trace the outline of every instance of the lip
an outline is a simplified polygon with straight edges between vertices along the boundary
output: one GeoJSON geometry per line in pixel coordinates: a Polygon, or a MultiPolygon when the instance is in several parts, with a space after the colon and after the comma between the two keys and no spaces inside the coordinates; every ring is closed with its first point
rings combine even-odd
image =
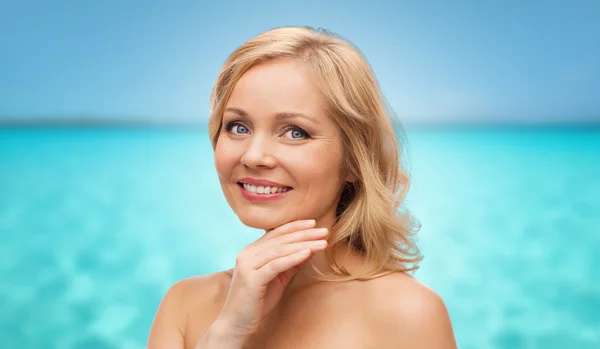
{"type": "Polygon", "coordinates": [[[277,200],[289,194],[292,190],[284,192],[277,193],[271,194],[261,194],[253,193],[248,191],[241,185],[239,185],[240,190],[243,197],[247,200],[254,203],[265,203],[277,200]]]}
{"type": "Polygon", "coordinates": [[[251,184],[257,186],[279,187],[284,188],[290,188],[290,187],[283,184],[262,179],[256,179],[247,177],[239,180],[238,183],[244,183],[251,184]]]}
{"type": "Polygon", "coordinates": [[[285,196],[290,192],[292,188],[288,186],[267,180],[261,179],[257,179],[246,177],[238,181],[238,185],[241,191],[241,195],[247,200],[256,203],[265,203],[280,199],[285,196]],[[290,190],[282,192],[270,194],[259,194],[248,191],[239,183],[245,183],[257,186],[279,187],[284,188],[290,188],[290,190]]]}

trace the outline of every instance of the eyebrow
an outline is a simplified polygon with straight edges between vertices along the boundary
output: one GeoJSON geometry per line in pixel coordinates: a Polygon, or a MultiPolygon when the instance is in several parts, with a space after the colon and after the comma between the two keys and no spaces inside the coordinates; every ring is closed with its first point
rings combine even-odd
{"type": "MultiPolygon", "coordinates": [[[[307,115],[303,113],[291,112],[280,112],[275,114],[275,119],[278,121],[282,121],[291,119],[296,118],[304,118],[317,124],[319,124],[318,120],[313,117],[307,115]]],[[[235,113],[242,117],[247,118],[249,117],[249,114],[245,111],[241,109],[234,107],[228,107],[224,110],[235,113]]]]}

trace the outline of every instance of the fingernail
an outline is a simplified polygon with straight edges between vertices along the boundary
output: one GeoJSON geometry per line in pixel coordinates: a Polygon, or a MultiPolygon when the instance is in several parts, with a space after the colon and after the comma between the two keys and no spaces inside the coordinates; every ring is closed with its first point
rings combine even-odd
{"type": "Polygon", "coordinates": [[[328,231],[328,229],[326,228],[320,228],[316,229],[316,232],[319,233],[324,233],[328,231]]]}

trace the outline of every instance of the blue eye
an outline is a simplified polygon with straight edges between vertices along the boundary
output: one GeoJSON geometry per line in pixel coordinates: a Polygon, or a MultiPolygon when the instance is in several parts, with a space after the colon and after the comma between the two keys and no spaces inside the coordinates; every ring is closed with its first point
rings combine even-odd
{"type": "Polygon", "coordinates": [[[296,130],[292,130],[292,134],[291,132],[292,138],[300,138],[304,137],[304,133],[302,131],[296,130]]]}
{"type": "Polygon", "coordinates": [[[242,125],[234,125],[233,130],[235,130],[235,134],[236,133],[240,134],[247,133],[247,130],[248,131],[246,127],[242,125]]]}
{"type": "Polygon", "coordinates": [[[231,122],[226,125],[225,130],[230,133],[237,135],[246,134],[249,132],[248,128],[242,124],[234,121],[235,122],[231,122]]]}
{"type": "Polygon", "coordinates": [[[303,139],[310,138],[307,132],[297,127],[290,127],[292,128],[288,129],[286,133],[289,133],[289,136],[293,139],[303,139]]]}

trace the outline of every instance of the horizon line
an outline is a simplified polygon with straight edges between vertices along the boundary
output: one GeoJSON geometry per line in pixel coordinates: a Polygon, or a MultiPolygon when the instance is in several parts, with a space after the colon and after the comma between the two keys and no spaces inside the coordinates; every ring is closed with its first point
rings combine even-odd
{"type": "MultiPolygon", "coordinates": [[[[80,126],[92,127],[115,126],[133,126],[182,127],[186,126],[195,127],[204,127],[208,125],[208,119],[199,119],[181,118],[177,119],[157,118],[126,117],[40,117],[18,118],[0,117],[0,127],[33,127],[56,126],[71,126],[75,127],[80,126]]],[[[485,120],[469,118],[464,118],[449,120],[438,120],[424,119],[420,121],[410,120],[404,121],[397,118],[391,122],[395,125],[411,127],[428,126],[526,126],[546,126],[550,127],[571,126],[577,127],[582,126],[589,126],[596,127],[600,126],[600,115],[599,117],[586,119],[577,119],[572,121],[562,120],[529,120],[519,119],[499,120],[485,120]]]]}

